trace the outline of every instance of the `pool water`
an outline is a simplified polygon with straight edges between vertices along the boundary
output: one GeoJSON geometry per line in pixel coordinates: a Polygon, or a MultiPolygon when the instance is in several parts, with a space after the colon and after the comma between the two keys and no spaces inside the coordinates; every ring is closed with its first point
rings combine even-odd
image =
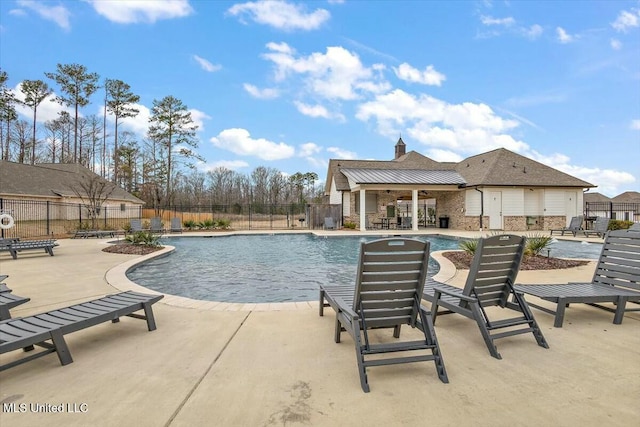
{"type": "MultiPolygon", "coordinates": [[[[308,234],[279,234],[275,235],[241,235],[218,237],[187,237],[165,238],[162,243],[176,247],[176,251],[167,256],[154,259],[139,265],[127,273],[128,278],[142,286],[164,293],[202,300],[244,303],[310,301],[317,300],[319,284],[354,285],[360,242],[381,238],[377,236],[349,236],[321,237],[308,234]]],[[[551,256],[562,256],[553,252],[563,252],[565,258],[597,258],[602,246],[598,244],[582,245],[576,242],[559,241],[552,244],[551,256]]],[[[431,251],[458,249],[458,240],[431,236],[413,237],[431,242],[431,251]]],[[[436,274],[440,266],[430,258],[429,275],[436,274]]]]}

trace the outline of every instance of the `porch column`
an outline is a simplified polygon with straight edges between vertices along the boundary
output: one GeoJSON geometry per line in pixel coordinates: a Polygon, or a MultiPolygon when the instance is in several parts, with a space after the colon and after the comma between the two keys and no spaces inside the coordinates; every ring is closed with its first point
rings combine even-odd
{"type": "Polygon", "coordinates": [[[412,230],[414,231],[418,231],[418,191],[419,190],[416,189],[412,190],[412,230]]]}
{"type": "Polygon", "coordinates": [[[361,188],[360,191],[360,224],[360,230],[363,231],[366,229],[366,190],[361,188]]]}

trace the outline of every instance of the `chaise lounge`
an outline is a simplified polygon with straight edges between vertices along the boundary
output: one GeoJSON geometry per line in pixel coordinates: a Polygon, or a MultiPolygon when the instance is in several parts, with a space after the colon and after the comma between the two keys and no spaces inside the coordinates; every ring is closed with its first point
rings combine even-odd
{"type": "Polygon", "coordinates": [[[122,315],[146,320],[149,331],[156,330],[156,325],[151,305],[162,299],[164,295],[149,295],[128,291],[60,309],[28,317],[11,319],[0,321],[0,354],[20,349],[26,352],[32,351],[35,345],[45,348],[44,350],[0,366],[1,371],[46,355],[53,352],[57,352],[61,365],[66,365],[73,362],[70,352],[64,338],[64,335],[109,321],[117,323],[122,315]],[[134,313],[140,310],[144,310],[144,315],[134,313]]]}
{"type": "Polygon", "coordinates": [[[530,305],[545,312],[555,315],[554,327],[562,327],[566,308],[572,303],[583,303],[615,313],[613,323],[620,324],[626,311],[640,311],[639,307],[626,309],[626,302],[640,302],[640,231],[616,230],[607,233],[592,281],[587,283],[546,284],[534,285],[515,285],[516,290],[535,296],[556,305],[555,310],[532,303],[530,305]],[[600,304],[609,302],[615,304],[614,308],[600,304]]]}
{"type": "Polygon", "coordinates": [[[38,240],[22,241],[18,239],[3,239],[0,242],[0,251],[8,251],[13,259],[17,259],[17,253],[22,251],[31,250],[38,250],[42,249],[51,256],[54,256],[53,248],[59,244],[53,239],[43,240],[38,240]]]}
{"type": "Polygon", "coordinates": [[[553,235],[554,232],[560,232],[562,236],[566,233],[571,233],[575,237],[578,232],[582,230],[582,224],[585,216],[579,215],[580,216],[575,216],[571,218],[569,226],[559,229],[550,229],[550,235],[553,235]]]}

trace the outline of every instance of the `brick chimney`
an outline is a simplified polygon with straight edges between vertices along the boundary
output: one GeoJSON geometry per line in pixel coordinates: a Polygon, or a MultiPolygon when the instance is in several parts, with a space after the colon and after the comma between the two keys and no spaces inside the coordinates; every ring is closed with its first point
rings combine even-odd
{"type": "Polygon", "coordinates": [[[406,154],[406,146],[401,137],[400,137],[396,145],[395,146],[395,159],[397,159],[402,156],[406,154]]]}

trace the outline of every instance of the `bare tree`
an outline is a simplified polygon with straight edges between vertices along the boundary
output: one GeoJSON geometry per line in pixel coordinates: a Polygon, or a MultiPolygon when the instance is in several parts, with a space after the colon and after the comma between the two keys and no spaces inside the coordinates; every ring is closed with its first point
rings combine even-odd
{"type": "Polygon", "coordinates": [[[73,192],[81,201],[82,206],[84,207],[91,221],[91,229],[97,229],[97,219],[100,214],[102,207],[117,187],[113,184],[97,175],[92,173],[91,176],[84,175],[79,178],[74,186],[70,188],[73,192]]]}
{"type": "Polygon", "coordinates": [[[19,118],[15,109],[16,100],[13,94],[6,85],[8,78],[8,74],[4,71],[0,71],[0,154],[3,159],[9,160],[10,155],[11,127],[11,123],[19,118]]]}
{"type": "Polygon", "coordinates": [[[35,164],[36,141],[37,108],[42,101],[51,94],[51,90],[45,82],[41,80],[24,80],[21,85],[20,89],[24,96],[23,104],[29,107],[33,110],[33,125],[31,151],[31,164],[35,164]]]}
{"type": "Polygon", "coordinates": [[[118,182],[119,165],[118,152],[118,125],[121,118],[134,117],[139,113],[138,109],[133,107],[132,104],[137,103],[141,97],[132,93],[129,85],[120,80],[106,80],[106,87],[108,95],[108,99],[106,103],[107,109],[115,117],[114,140],[114,174],[113,181],[118,182]]]}

